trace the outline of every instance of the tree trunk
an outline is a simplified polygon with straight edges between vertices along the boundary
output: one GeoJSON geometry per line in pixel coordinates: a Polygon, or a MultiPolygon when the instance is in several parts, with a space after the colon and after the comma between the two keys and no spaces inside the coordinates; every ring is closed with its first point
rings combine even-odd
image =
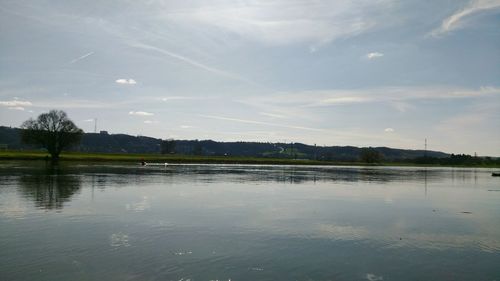
{"type": "Polygon", "coordinates": [[[53,152],[51,152],[51,162],[53,163],[57,163],[59,160],[59,153],[53,152]]]}

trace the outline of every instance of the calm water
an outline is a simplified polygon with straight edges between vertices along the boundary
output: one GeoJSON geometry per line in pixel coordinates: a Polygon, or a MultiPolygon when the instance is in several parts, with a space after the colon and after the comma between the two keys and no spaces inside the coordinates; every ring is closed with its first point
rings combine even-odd
{"type": "Polygon", "coordinates": [[[42,163],[0,163],[0,280],[371,280],[500,280],[500,178],[492,177],[489,169],[456,169],[258,166],[183,165],[162,167],[140,167],[132,165],[72,165],[48,168],[42,163]]]}

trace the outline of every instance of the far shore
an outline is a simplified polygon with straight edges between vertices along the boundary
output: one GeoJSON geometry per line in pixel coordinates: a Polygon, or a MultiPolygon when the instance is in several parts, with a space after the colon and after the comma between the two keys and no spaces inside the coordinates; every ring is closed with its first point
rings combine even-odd
{"type": "MultiPolygon", "coordinates": [[[[427,167],[463,167],[486,168],[500,168],[500,165],[462,165],[452,166],[419,164],[408,162],[389,162],[375,163],[353,162],[325,161],[302,159],[266,158],[252,157],[230,156],[210,156],[188,155],[168,154],[170,155],[154,154],[116,153],[93,153],[71,152],[65,152],[60,155],[60,161],[65,162],[129,162],[139,163],[142,161],[149,163],[183,163],[216,164],[258,164],[281,165],[321,165],[358,166],[404,166],[427,167]]],[[[0,161],[25,160],[30,160],[43,161],[50,160],[50,156],[46,152],[40,151],[17,151],[11,150],[9,151],[0,151],[0,161]]]]}

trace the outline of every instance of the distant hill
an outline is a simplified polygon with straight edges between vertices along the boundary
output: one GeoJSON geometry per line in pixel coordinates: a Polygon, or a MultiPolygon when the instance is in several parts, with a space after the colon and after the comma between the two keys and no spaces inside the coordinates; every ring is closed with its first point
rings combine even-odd
{"type": "MultiPolygon", "coordinates": [[[[171,153],[183,154],[241,156],[283,158],[310,159],[337,161],[358,161],[362,148],[351,146],[314,146],[298,143],[268,143],[246,142],[219,142],[211,140],[175,140],[173,145],[170,149],[171,153]]],[[[114,153],[162,153],[162,139],[140,136],[133,136],[122,134],[109,134],[104,133],[85,133],[80,144],[72,148],[72,151],[114,153]]],[[[385,147],[374,147],[378,152],[382,154],[384,159],[389,161],[414,159],[425,156],[439,158],[447,158],[449,154],[436,151],[397,149],[385,147]]],[[[6,144],[9,149],[27,150],[41,148],[27,145],[21,143],[20,134],[21,129],[0,126],[0,144],[6,144]]]]}

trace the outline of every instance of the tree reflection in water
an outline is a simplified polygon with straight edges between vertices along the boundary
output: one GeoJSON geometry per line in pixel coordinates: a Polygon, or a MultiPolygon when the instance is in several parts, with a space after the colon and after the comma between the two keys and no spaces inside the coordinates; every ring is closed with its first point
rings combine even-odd
{"type": "Polygon", "coordinates": [[[47,167],[32,170],[30,174],[23,175],[19,178],[20,188],[24,196],[34,200],[37,207],[48,210],[62,209],[64,203],[70,201],[72,196],[79,192],[81,185],[81,180],[79,175],[71,174],[66,172],[58,166],[45,166],[47,167]]]}

